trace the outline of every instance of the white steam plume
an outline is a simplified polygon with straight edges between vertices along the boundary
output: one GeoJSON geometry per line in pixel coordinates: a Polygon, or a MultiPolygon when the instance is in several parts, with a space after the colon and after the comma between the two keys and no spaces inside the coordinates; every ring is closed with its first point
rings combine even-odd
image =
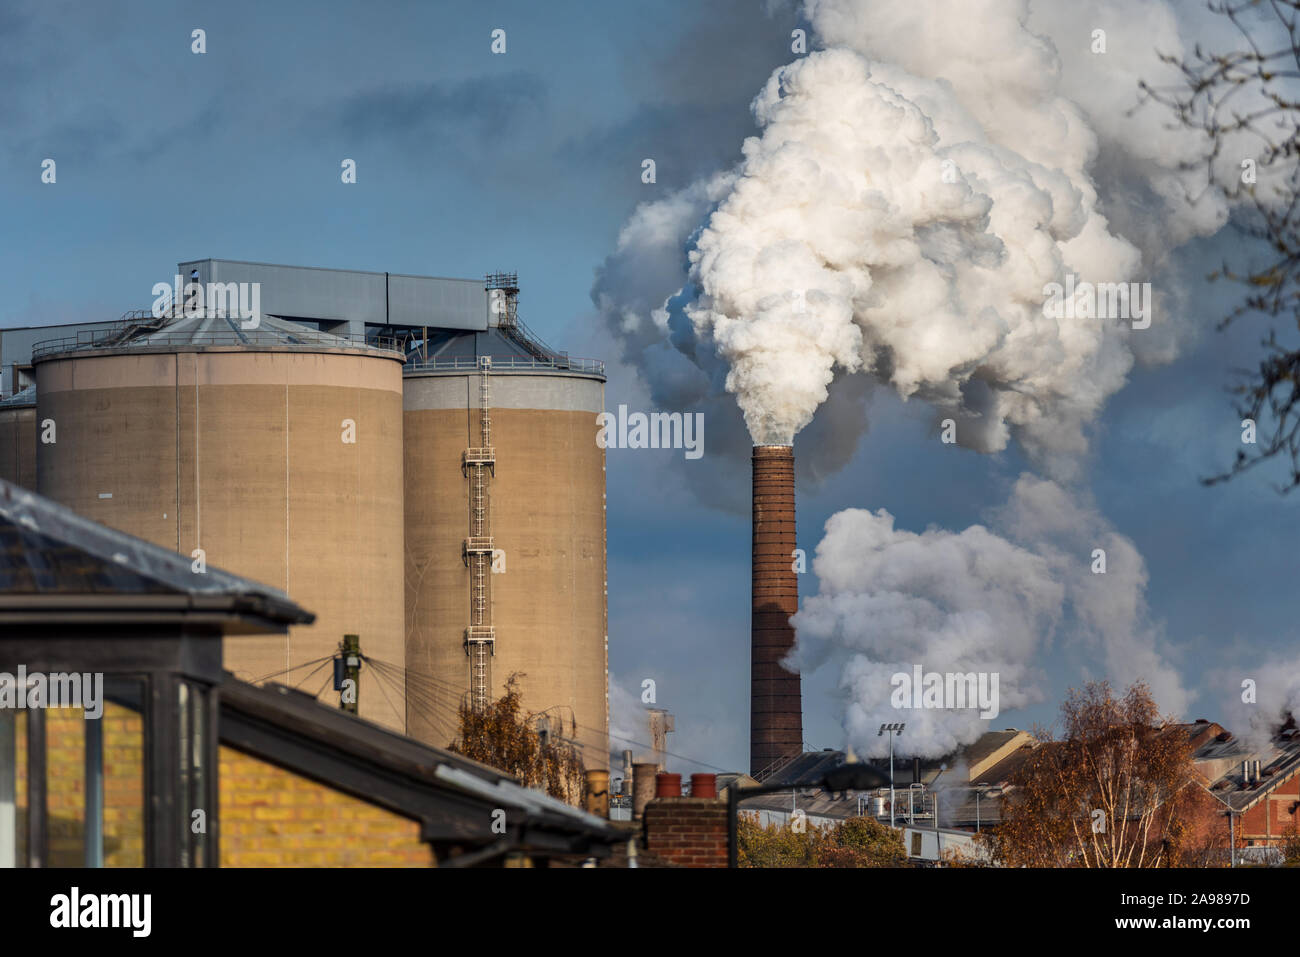
{"type": "Polygon", "coordinates": [[[1132,542],[1112,529],[1092,508],[1075,504],[1059,485],[1025,474],[1016,483],[1009,503],[991,516],[993,529],[975,525],[957,533],[933,528],[919,534],[897,529],[888,511],[844,510],[829,518],[813,564],[821,586],[793,619],[798,639],[791,661],[805,673],[827,663],[839,667],[847,743],[862,755],[880,756],[887,743],[876,734],[881,723],[904,721],[903,753],[935,758],[974,741],[991,725],[974,709],[896,709],[891,701],[891,676],[921,666],[925,672],[998,674],[999,710],[1003,712],[1044,700],[1047,684],[1037,662],[1054,632],[1069,635],[1071,650],[1084,655],[1092,678],[1108,677],[1122,687],[1140,679],[1148,683],[1161,707],[1181,713],[1188,699],[1175,669],[1166,661],[1161,630],[1149,620],[1143,599],[1147,572],[1132,542]],[[1106,550],[1106,574],[1092,573],[1092,549],[1106,550]]]}
{"type": "MultiPolygon", "coordinates": [[[[1136,0],[804,0],[803,12],[819,49],[776,71],[751,104],[758,131],[744,142],[739,164],[635,211],[597,277],[592,297],[662,408],[708,407],[722,392],[734,395],[754,443],[787,443],[810,422],[826,436],[807,445],[805,457],[852,447],[866,420],[842,407],[868,390],[844,390],[846,382],[876,382],[956,420],[958,443],[987,453],[1004,449],[1013,437],[1057,480],[1078,478],[1091,424],[1137,362],[1170,361],[1186,334],[1170,306],[1186,294],[1158,288],[1171,249],[1221,228],[1229,211],[1202,169],[1183,168],[1207,150],[1200,136],[1175,127],[1159,103],[1136,111],[1139,78],[1161,88],[1182,82],[1157,54],[1180,57],[1200,40],[1211,50],[1223,45],[1223,22],[1194,3],[1136,0]],[[1066,319],[1045,315],[1046,286],[1076,282],[1155,284],[1149,329],[1111,319],[1066,319]]],[[[831,521],[818,567],[823,589],[799,612],[797,664],[807,669],[833,656],[842,666],[850,744],[877,754],[876,726],[891,717],[888,677],[904,663],[951,671],[1002,670],[1003,709],[1033,701],[1045,688],[1034,663],[1054,629],[1077,639],[1089,676],[1149,682],[1164,710],[1182,710],[1187,697],[1144,606],[1146,569],[1133,543],[1058,486],[1025,476],[989,529],[910,534],[894,530],[887,513],[845,512],[831,521]],[[1107,550],[1108,574],[1093,577],[1088,561],[1094,547],[1107,550]],[[1019,579],[1001,575],[998,561],[1020,569],[1019,579]]],[[[981,731],[984,721],[919,716],[908,737],[935,755],[981,731]]],[[[1223,175],[1251,151],[1231,143],[1222,153],[1223,175]]]]}
{"type": "Polygon", "coordinates": [[[1151,329],[1137,330],[1116,319],[1049,319],[1042,309],[1049,282],[1149,282],[1164,252],[1181,241],[1218,230],[1228,211],[1212,192],[1194,206],[1186,198],[1204,194],[1206,174],[1178,168],[1205,148],[1191,133],[1170,130],[1157,105],[1132,118],[1139,77],[1157,83],[1171,75],[1155,54],[1183,52],[1180,24],[1163,0],[1031,3],[1027,0],[806,0],[804,12],[823,48],[777,70],[751,105],[761,133],[744,141],[739,166],[637,210],[599,274],[593,297],[662,402],[722,389],[735,394],[755,443],[787,443],[811,421],[837,372],[863,372],[956,418],[958,442],[986,452],[1004,449],[1014,431],[1039,462],[1068,478],[1086,447],[1086,426],[1124,382],[1136,357],[1170,358],[1170,329],[1158,290],[1151,329]],[[1093,29],[1108,26],[1106,53],[1092,54],[1093,29]],[[686,372],[668,345],[700,372],[686,372]]]}

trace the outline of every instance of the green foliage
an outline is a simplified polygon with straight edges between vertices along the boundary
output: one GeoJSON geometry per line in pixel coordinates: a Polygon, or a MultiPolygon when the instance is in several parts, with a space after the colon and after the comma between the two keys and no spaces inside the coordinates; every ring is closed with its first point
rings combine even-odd
{"type": "Polygon", "coordinates": [[[809,823],[801,833],[788,824],[782,825],[774,823],[764,827],[759,826],[752,815],[742,812],[738,822],[738,864],[742,867],[784,868],[789,867],[853,868],[901,866],[906,863],[906,854],[900,833],[868,817],[856,817],[835,825],[818,826],[809,823]]]}

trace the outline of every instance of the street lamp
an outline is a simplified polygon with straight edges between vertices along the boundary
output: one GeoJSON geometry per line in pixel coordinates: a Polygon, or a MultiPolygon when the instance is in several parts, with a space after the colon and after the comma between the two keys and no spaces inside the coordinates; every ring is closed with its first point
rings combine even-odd
{"type": "Polygon", "coordinates": [[[881,724],[877,736],[881,736],[887,732],[889,733],[890,755],[890,803],[891,829],[895,824],[894,802],[895,804],[894,784],[893,741],[894,734],[901,734],[905,727],[905,723],[893,723],[881,724]]]}

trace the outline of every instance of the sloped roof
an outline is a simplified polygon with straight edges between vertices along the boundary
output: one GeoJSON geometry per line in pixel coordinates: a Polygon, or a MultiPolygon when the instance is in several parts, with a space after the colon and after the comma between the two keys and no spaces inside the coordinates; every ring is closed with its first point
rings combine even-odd
{"type": "Polygon", "coordinates": [[[256,687],[227,673],[218,693],[221,708],[220,735],[224,743],[421,822],[424,840],[470,844],[508,844],[512,847],[556,854],[605,854],[609,844],[626,840],[626,834],[608,821],[557,800],[540,791],[522,787],[515,778],[489,766],[444,749],[433,747],[316,700],[312,695],[274,683],[256,687]],[[505,810],[504,834],[493,830],[495,809],[505,810]]]}
{"type": "Polygon", "coordinates": [[[0,614],[49,605],[52,597],[66,605],[73,596],[98,596],[106,601],[131,596],[188,597],[190,607],[214,610],[221,606],[240,607],[280,625],[310,623],[315,617],[292,602],[284,592],[214,567],[195,573],[190,559],[178,553],[92,521],[55,502],[0,479],[0,614]]]}
{"type": "Polygon", "coordinates": [[[304,324],[268,315],[261,316],[254,328],[246,328],[239,318],[204,314],[188,315],[181,313],[170,317],[156,318],[141,316],[79,338],[54,339],[38,342],[33,349],[33,362],[73,352],[108,350],[160,350],[223,347],[241,347],[257,349],[318,351],[338,349],[365,350],[400,360],[400,352],[370,344],[357,337],[341,336],[317,330],[304,324]]]}
{"type": "Polygon", "coordinates": [[[1268,741],[1250,743],[1236,736],[1228,736],[1225,741],[1214,736],[1193,751],[1193,761],[1206,778],[1209,791],[1237,811],[1248,810],[1285,782],[1300,774],[1300,736],[1293,723],[1278,729],[1268,741]],[[1241,764],[1247,761],[1259,761],[1260,776],[1258,781],[1246,781],[1241,764]]]}

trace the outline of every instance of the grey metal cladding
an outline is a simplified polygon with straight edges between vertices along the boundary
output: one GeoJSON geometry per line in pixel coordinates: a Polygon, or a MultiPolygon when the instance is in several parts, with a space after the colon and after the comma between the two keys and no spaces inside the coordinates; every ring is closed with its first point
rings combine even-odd
{"type": "Polygon", "coordinates": [[[398,325],[425,326],[470,330],[486,330],[488,325],[488,299],[482,281],[403,276],[394,274],[389,276],[389,322],[398,325]]]}
{"type": "Polygon", "coordinates": [[[192,270],[198,270],[200,282],[260,282],[262,313],[292,318],[372,324],[423,325],[454,329],[479,330],[487,329],[487,294],[482,280],[423,277],[350,270],[339,270],[221,260],[191,261],[178,264],[178,272],[186,282],[192,270]]]}

